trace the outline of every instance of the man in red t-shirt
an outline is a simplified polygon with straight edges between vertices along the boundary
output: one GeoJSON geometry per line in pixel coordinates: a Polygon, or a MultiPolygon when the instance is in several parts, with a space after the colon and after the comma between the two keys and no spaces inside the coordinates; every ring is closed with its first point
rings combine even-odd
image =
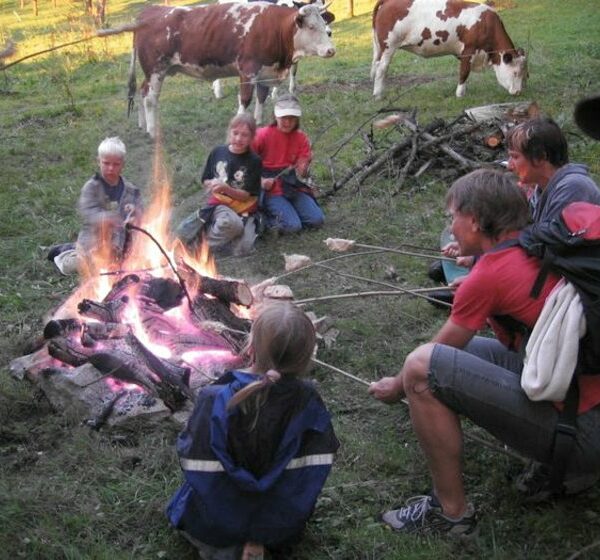
{"type": "MultiPolygon", "coordinates": [[[[558,281],[557,277],[549,276],[538,299],[530,298],[530,291],[540,268],[538,261],[511,242],[528,222],[528,208],[525,196],[508,174],[491,170],[477,170],[457,180],[448,192],[446,203],[452,217],[452,232],[457,240],[462,254],[482,255],[471,272],[457,290],[450,317],[430,342],[419,347],[408,356],[400,373],[371,384],[369,391],[378,400],[393,404],[406,396],[410,407],[411,420],[427,461],[433,484],[432,490],[428,495],[411,498],[404,507],[384,513],[383,521],[394,529],[404,532],[425,533],[440,532],[467,537],[477,534],[474,506],[467,502],[462,477],[462,434],[459,415],[464,415],[502,441],[525,455],[543,463],[551,463],[555,428],[559,412],[554,403],[547,401],[531,401],[520,386],[520,375],[523,365],[519,339],[503,327],[495,317],[508,316],[531,328],[540,314],[545,300],[558,281]],[[498,338],[474,336],[485,325],[491,326],[498,338]]],[[[580,383],[581,402],[576,441],[567,468],[566,489],[573,492],[594,482],[600,471],[600,405],[588,409],[590,393],[600,394],[580,383]]]]}

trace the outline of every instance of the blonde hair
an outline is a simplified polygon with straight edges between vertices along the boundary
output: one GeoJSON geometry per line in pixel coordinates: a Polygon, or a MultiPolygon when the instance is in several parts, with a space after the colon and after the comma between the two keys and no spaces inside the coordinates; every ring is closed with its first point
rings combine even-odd
{"type": "Polygon", "coordinates": [[[247,113],[243,113],[236,115],[231,119],[229,123],[227,132],[228,136],[231,130],[241,125],[246,126],[249,130],[251,134],[252,138],[254,138],[256,132],[257,126],[256,122],[253,116],[247,113]]]}
{"type": "MultiPolygon", "coordinates": [[[[247,346],[254,359],[252,370],[261,376],[257,381],[248,385],[233,396],[228,403],[228,408],[232,408],[259,391],[263,396],[263,403],[267,393],[262,390],[277,382],[281,377],[288,378],[294,378],[303,375],[307,370],[314,352],[316,341],[316,336],[313,324],[303,311],[298,307],[289,302],[268,304],[253,323],[247,346]]],[[[260,403],[257,397],[255,404],[260,408],[260,403]]]]}
{"type": "Polygon", "coordinates": [[[118,137],[107,137],[99,144],[98,149],[98,157],[102,157],[111,155],[120,157],[121,159],[125,159],[126,151],[125,145],[122,140],[118,137]]]}

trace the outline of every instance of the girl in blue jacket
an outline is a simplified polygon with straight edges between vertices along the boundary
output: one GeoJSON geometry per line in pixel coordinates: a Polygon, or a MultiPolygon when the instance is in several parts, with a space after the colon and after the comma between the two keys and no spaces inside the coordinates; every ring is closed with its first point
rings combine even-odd
{"type": "Polygon", "coordinates": [[[297,539],[311,514],[318,496],[330,471],[334,454],[339,445],[332,427],[329,413],[313,385],[300,377],[308,370],[316,341],[313,325],[301,309],[289,303],[267,306],[252,325],[247,351],[253,360],[250,371],[230,371],[215,384],[201,389],[187,426],[178,438],[177,449],[185,480],[168,505],[167,514],[172,525],[198,547],[203,557],[224,560],[262,558],[265,547],[276,549],[297,539]]]}

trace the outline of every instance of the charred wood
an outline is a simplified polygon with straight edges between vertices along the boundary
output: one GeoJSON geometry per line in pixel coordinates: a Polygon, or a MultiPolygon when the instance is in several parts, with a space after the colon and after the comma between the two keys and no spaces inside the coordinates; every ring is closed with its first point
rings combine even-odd
{"type": "Polygon", "coordinates": [[[124,388],[118,392],[102,407],[97,415],[91,418],[84,420],[84,424],[95,430],[99,430],[106,422],[112,413],[118,401],[130,392],[124,388]]]}
{"type": "Polygon", "coordinates": [[[50,356],[61,361],[66,364],[76,367],[80,366],[87,362],[91,356],[92,352],[82,345],[77,343],[75,339],[70,338],[64,337],[55,337],[48,342],[47,348],[50,356]]]}
{"type": "Polygon", "coordinates": [[[76,319],[61,319],[57,320],[52,320],[47,323],[44,328],[43,333],[44,338],[48,340],[58,336],[67,336],[70,334],[81,332],[83,326],[81,322],[76,319]]]}
{"type": "Polygon", "coordinates": [[[189,386],[190,368],[179,366],[165,359],[158,357],[148,349],[132,334],[127,336],[127,341],[136,354],[136,355],[141,356],[148,368],[160,378],[161,384],[168,386],[168,390],[175,397],[178,393],[194,401],[194,396],[190,390],[189,386]]]}
{"type": "Polygon", "coordinates": [[[120,315],[129,300],[128,296],[123,296],[117,299],[107,302],[97,302],[87,299],[83,299],[78,305],[78,310],[81,315],[107,323],[116,323],[120,322],[120,315]]]}
{"type": "Polygon", "coordinates": [[[89,357],[89,362],[104,375],[112,377],[121,381],[135,384],[147,390],[154,396],[159,396],[157,386],[159,379],[135,356],[120,350],[113,350],[110,352],[98,352],[89,357]]]}
{"type": "Polygon", "coordinates": [[[125,338],[131,331],[130,326],[122,323],[102,323],[92,322],[84,325],[82,337],[84,334],[94,341],[117,339],[125,338]]]}
{"type": "Polygon", "coordinates": [[[248,285],[242,281],[228,279],[207,277],[199,274],[194,270],[182,261],[179,261],[178,266],[179,273],[185,281],[188,289],[194,293],[200,293],[214,296],[223,302],[239,304],[247,307],[251,305],[253,301],[252,293],[248,285]]]}
{"type": "Polygon", "coordinates": [[[222,332],[221,337],[225,339],[235,353],[239,353],[245,344],[246,334],[250,331],[251,321],[237,317],[223,302],[217,299],[208,298],[203,295],[195,297],[192,303],[193,310],[192,321],[196,327],[202,329],[202,321],[215,321],[223,324],[229,329],[222,332]]]}
{"type": "Polygon", "coordinates": [[[155,303],[159,307],[165,311],[180,305],[184,296],[184,292],[180,284],[174,280],[167,278],[153,278],[143,282],[140,291],[140,295],[155,303]]]}
{"type": "Polygon", "coordinates": [[[135,285],[140,282],[140,277],[136,274],[128,274],[114,283],[107,295],[103,298],[103,303],[108,303],[112,301],[122,297],[128,291],[130,287],[135,285]]]}

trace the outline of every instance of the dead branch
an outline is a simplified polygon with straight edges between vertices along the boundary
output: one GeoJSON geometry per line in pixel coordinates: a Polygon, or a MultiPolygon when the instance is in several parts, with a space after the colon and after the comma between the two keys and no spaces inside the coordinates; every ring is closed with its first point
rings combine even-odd
{"type": "MultiPolygon", "coordinates": [[[[412,145],[412,137],[405,138],[389,147],[386,151],[378,156],[374,153],[361,162],[353,167],[339,182],[335,183],[330,191],[324,192],[325,196],[330,196],[339,190],[352,179],[359,185],[370,175],[381,168],[387,162],[395,157],[406,148],[412,145]]],[[[433,131],[444,125],[444,121],[440,119],[434,121],[425,127],[425,131],[433,131]]]]}
{"type": "Polygon", "coordinates": [[[418,135],[415,133],[412,137],[412,145],[411,150],[407,159],[400,173],[396,187],[395,191],[392,194],[392,196],[399,194],[407,175],[408,171],[414,160],[416,156],[418,147],[418,135]]]}
{"type": "MultiPolygon", "coordinates": [[[[481,163],[469,159],[459,154],[445,143],[440,143],[439,148],[451,158],[458,162],[461,167],[471,169],[481,167],[481,163]]],[[[408,119],[404,119],[401,123],[413,132],[417,132],[427,140],[438,143],[438,139],[427,131],[419,132],[418,126],[408,119]]]]}

